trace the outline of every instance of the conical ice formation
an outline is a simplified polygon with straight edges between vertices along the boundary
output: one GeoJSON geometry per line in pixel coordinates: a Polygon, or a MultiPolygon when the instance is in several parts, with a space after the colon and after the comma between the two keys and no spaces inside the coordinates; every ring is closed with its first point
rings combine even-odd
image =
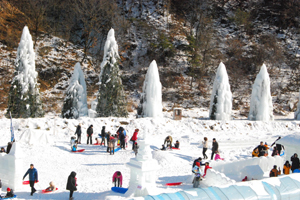
{"type": "Polygon", "coordinates": [[[209,115],[210,119],[215,120],[230,120],[231,118],[232,102],[232,94],[230,88],[229,81],[226,69],[224,64],[221,62],[219,65],[216,76],[214,81],[212,95],[211,93],[210,110],[209,115]]]}
{"type": "Polygon", "coordinates": [[[252,91],[250,106],[250,110],[248,118],[249,120],[264,121],[272,121],[274,118],[273,114],[273,110],[272,99],[270,89],[270,81],[266,66],[263,64],[260,71],[255,80],[252,91]]]}
{"type": "Polygon", "coordinates": [[[154,59],[151,63],[147,72],[143,86],[143,91],[140,104],[140,109],[139,114],[144,117],[162,117],[162,86],[160,81],[159,74],[156,62],[154,59]]]}
{"type": "Polygon", "coordinates": [[[86,84],[84,76],[80,63],[76,63],[73,74],[69,81],[69,86],[67,89],[62,111],[62,117],[65,118],[72,118],[76,119],[79,117],[83,116],[87,116],[88,113],[87,98],[86,84]]]}

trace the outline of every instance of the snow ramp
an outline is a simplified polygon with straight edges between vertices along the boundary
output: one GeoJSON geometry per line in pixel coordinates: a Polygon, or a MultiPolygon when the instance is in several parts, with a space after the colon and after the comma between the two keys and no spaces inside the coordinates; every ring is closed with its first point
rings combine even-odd
{"type": "Polygon", "coordinates": [[[222,187],[216,187],[198,188],[185,190],[174,193],[165,193],[157,195],[149,195],[144,197],[143,199],[148,200],[201,200],[227,200],[236,199],[240,200],[244,199],[259,200],[275,200],[284,199],[295,200],[299,200],[300,194],[300,174],[292,174],[290,175],[282,175],[278,177],[269,178],[261,180],[256,180],[245,182],[241,182],[233,185],[229,185],[222,187]]]}

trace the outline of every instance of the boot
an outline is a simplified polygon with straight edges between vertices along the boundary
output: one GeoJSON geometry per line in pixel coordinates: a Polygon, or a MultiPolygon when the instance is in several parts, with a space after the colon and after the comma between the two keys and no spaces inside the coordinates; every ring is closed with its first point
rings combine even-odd
{"type": "Polygon", "coordinates": [[[73,200],[74,198],[75,197],[70,197],[69,200],[73,200]]]}

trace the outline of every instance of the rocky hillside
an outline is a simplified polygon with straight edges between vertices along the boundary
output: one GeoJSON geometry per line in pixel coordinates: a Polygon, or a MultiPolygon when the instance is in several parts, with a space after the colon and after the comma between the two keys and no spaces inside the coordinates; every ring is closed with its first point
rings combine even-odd
{"type": "Polygon", "coordinates": [[[249,1],[233,0],[142,0],[136,1],[132,0],[100,1],[106,6],[111,7],[110,11],[98,7],[97,1],[87,0],[87,4],[72,6],[67,1],[58,5],[50,1],[42,7],[39,0],[29,0],[36,6],[30,10],[26,4],[9,3],[5,1],[0,2],[1,13],[0,20],[0,65],[1,81],[0,108],[5,109],[7,105],[7,94],[13,74],[17,43],[24,25],[28,25],[36,42],[35,48],[36,54],[36,67],[39,74],[39,82],[45,106],[45,110],[60,113],[66,87],[74,66],[76,62],[82,62],[87,83],[89,101],[93,100],[98,89],[97,85],[105,38],[110,27],[115,28],[121,59],[122,78],[128,97],[130,111],[134,110],[137,106],[145,74],[151,61],[155,59],[159,66],[160,76],[163,87],[163,97],[165,108],[169,109],[176,104],[186,108],[199,107],[209,108],[209,99],[215,72],[220,60],[224,63],[227,69],[233,94],[234,109],[239,111],[236,117],[247,116],[250,104],[251,87],[260,68],[263,63],[267,65],[271,80],[271,88],[275,113],[285,115],[294,110],[298,99],[299,84],[300,32],[299,25],[300,19],[296,13],[300,6],[298,2],[289,0],[281,1],[253,0],[249,1]],[[43,17],[40,21],[33,17],[33,9],[43,8],[43,17]],[[78,9],[91,5],[96,9],[78,9]],[[100,15],[86,20],[94,12],[100,15]],[[43,26],[36,26],[37,22],[43,22],[43,26]]]}

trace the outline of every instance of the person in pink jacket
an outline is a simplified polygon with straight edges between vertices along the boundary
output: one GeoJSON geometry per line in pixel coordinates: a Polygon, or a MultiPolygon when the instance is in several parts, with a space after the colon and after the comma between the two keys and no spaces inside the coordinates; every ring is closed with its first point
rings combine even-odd
{"type": "Polygon", "coordinates": [[[137,137],[139,130],[140,129],[135,129],[135,131],[133,135],[130,140],[131,141],[133,142],[132,149],[133,151],[134,149],[134,148],[136,141],[138,138],[137,137]]]}
{"type": "Polygon", "coordinates": [[[218,150],[215,156],[215,160],[221,159],[219,160],[223,160],[225,159],[221,158],[219,153],[218,150]]]}
{"type": "Polygon", "coordinates": [[[116,171],[113,175],[112,180],[112,182],[114,182],[115,187],[122,187],[122,175],[120,171],[116,171]]]}

